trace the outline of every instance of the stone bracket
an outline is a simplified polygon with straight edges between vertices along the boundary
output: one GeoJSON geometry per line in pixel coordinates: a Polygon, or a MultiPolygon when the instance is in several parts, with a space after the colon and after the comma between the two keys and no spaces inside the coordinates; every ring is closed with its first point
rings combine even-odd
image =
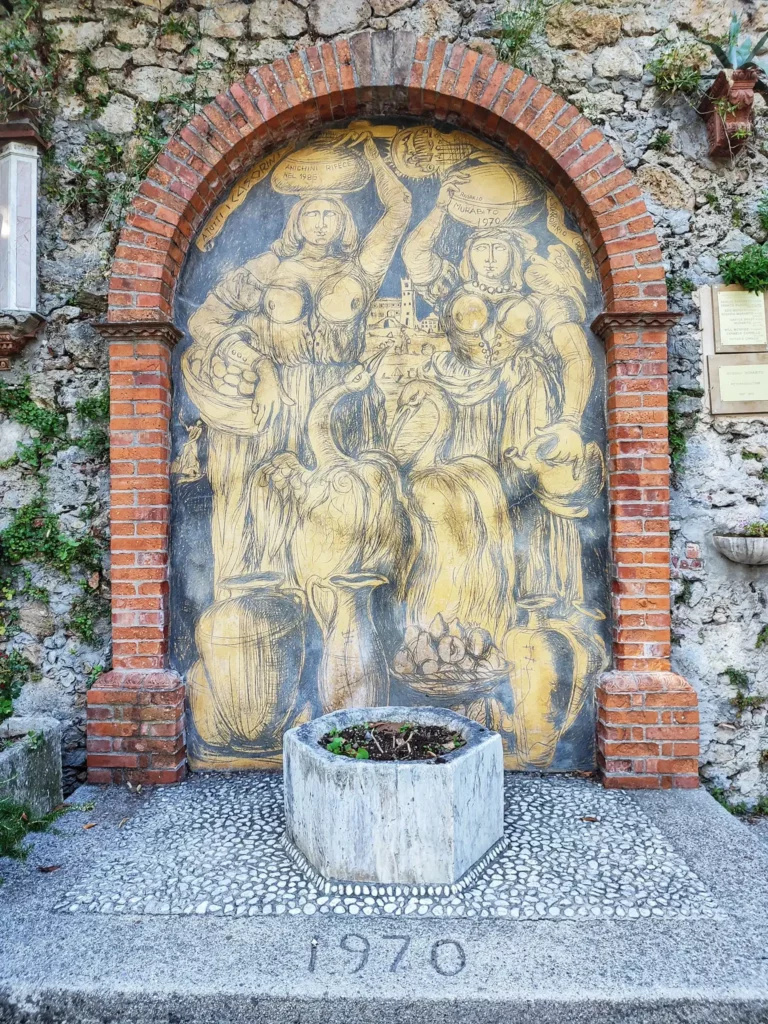
{"type": "Polygon", "coordinates": [[[10,311],[0,311],[0,371],[10,370],[12,356],[17,355],[36,335],[39,330],[46,322],[45,318],[36,313],[21,314],[10,311]]]}

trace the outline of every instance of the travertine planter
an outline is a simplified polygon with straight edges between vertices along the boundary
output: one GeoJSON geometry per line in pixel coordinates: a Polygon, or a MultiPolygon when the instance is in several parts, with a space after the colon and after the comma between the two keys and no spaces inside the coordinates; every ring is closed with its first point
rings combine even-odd
{"type": "Polygon", "coordinates": [[[33,814],[40,816],[45,815],[62,802],[61,728],[57,720],[47,716],[11,717],[0,724],[0,741],[18,737],[18,741],[0,752],[0,799],[29,807],[33,814]],[[30,733],[36,734],[33,742],[29,737],[30,733]]]}
{"type": "Polygon", "coordinates": [[[750,565],[768,565],[768,537],[750,537],[734,535],[713,535],[713,542],[718,551],[730,560],[738,563],[750,565]]]}
{"type": "Polygon", "coordinates": [[[455,885],[503,841],[503,758],[501,736],[447,709],[388,707],[339,711],[287,732],[284,737],[284,767],[287,840],[323,879],[410,885],[455,885]],[[444,763],[359,761],[330,753],[318,744],[321,737],[334,727],[340,730],[362,722],[385,720],[444,726],[462,733],[467,745],[445,755],[444,763]]]}

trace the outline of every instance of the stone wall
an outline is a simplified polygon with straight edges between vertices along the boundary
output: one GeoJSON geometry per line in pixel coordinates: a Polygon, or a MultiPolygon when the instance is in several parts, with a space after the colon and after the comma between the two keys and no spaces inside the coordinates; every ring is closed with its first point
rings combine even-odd
{"type": "MultiPolygon", "coordinates": [[[[768,694],[768,659],[755,642],[768,617],[760,571],[726,563],[710,544],[711,529],[768,514],[768,430],[763,422],[711,422],[700,400],[701,345],[694,287],[717,280],[717,254],[766,237],[755,210],[768,175],[759,135],[734,162],[709,161],[703,123],[687,101],[659,96],[644,68],[651,57],[675,41],[725,30],[730,7],[701,0],[647,3],[598,0],[593,5],[574,2],[555,12],[529,52],[530,70],[600,124],[643,188],[656,221],[670,275],[672,307],[685,315],[671,336],[670,385],[676,392],[676,426],[687,435],[687,451],[680,460],[673,500],[673,574],[675,578],[673,668],[696,686],[702,706],[703,776],[750,801],[768,791],[768,778],[761,760],[768,743],[765,707],[739,711],[731,702],[737,691],[724,669],[747,673],[749,694],[768,694]],[[653,148],[661,131],[671,135],[667,148],[653,148]]],[[[178,0],[43,2],[42,17],[57,30],[62,63],[51,149],[45,165],[41,205],[39,309],[49,322],[5,376],[10,383],[29,376],[32,398],[67,417],[67,431],[44,468],[46,504],[72,536],[90,535],[103,547],[107,528],[107,476],[102,458],[75,442],[89,430],[76,404],[106,387],[106,351],[90,322],[104,310],[107,279],[122,199],[145,170],[159,140],[182,124],[199,103],[248,71],[300,45],[362,29],[402,28],[463,41],[482,51],[493,52],[496,16],[502,5],[442,0],[314,0],[255,0],[251,4],[178,0]]],[[[84,694],[97,666],[109,665],[107,623],[94,616],[95,629],[74,631],[72,605],[87,591],[107,597],[107,582],[76,564],[69,576],[28,561],[29,581],[16,579],[7,605],[19,610],[9,647],[23,648],[40,677],[28,683],[18,703],[20,712],[51,711],[64,722],[66,780],[71,787],[84,770],[84,694]],[[47,605],[33,586],[49,592],[47,605]]],[[[5,497],[0,529],[39,493],[40,472],[24,463],[0,469],[0,487],[5,497]]],[[[0,459],[8,459],[29,430],[10,418],[0,422],[0,459]]],[[[742,5],[753,35],[768,29],[768,2],[742,5]]]]}

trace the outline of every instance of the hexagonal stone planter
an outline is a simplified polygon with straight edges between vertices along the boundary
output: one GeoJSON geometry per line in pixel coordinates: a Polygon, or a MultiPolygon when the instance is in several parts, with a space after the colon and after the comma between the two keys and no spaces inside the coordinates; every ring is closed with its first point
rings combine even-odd
{"type": "Polygon", "coordinates": [[[302,867],[315,871],[321,881],[339,883],[325,889],[334,892],[348,882],[405,886],[445,886],[456,890],[469,882],[503,846],[503,758],[501,736],[450,710],[437,708],[387,707],[345,710],[333,713],[287,732],[284,737],[284,769],[287,848],[302,867]],[[387,762],[352,759],[327,752],[318,741],[333,728],[341,730],[368,721],[399,721],[423,725],[439,725],[459,732],[467,743],[444,756],[443,763],[424,761],[387,762]]]}

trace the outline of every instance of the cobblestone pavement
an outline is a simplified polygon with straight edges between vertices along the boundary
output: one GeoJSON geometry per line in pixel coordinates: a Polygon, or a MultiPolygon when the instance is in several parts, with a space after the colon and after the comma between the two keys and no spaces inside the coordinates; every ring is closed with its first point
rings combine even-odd
{"type": "Polygon", "coordinates": [[[233,774],[199,773],[181,785],[157,790],[120,832],[116,845],[96,859],[53,909],[74,913],[234,916],[320,914],[384,916],[503,917],[526,919],[643,918],[686,918],[719,916],[714,898],[628,793],[605,790],[586,778],[507,775],[505,829],[510,844],[474,882],[457,895],[438,894],[433,886],[409,893],[394,885],[375,897],[363,883],[348,886],[342,896],[323,893],[295,866],[282,844],[284,823],[281,775],[254,772],[233,774]]]}

